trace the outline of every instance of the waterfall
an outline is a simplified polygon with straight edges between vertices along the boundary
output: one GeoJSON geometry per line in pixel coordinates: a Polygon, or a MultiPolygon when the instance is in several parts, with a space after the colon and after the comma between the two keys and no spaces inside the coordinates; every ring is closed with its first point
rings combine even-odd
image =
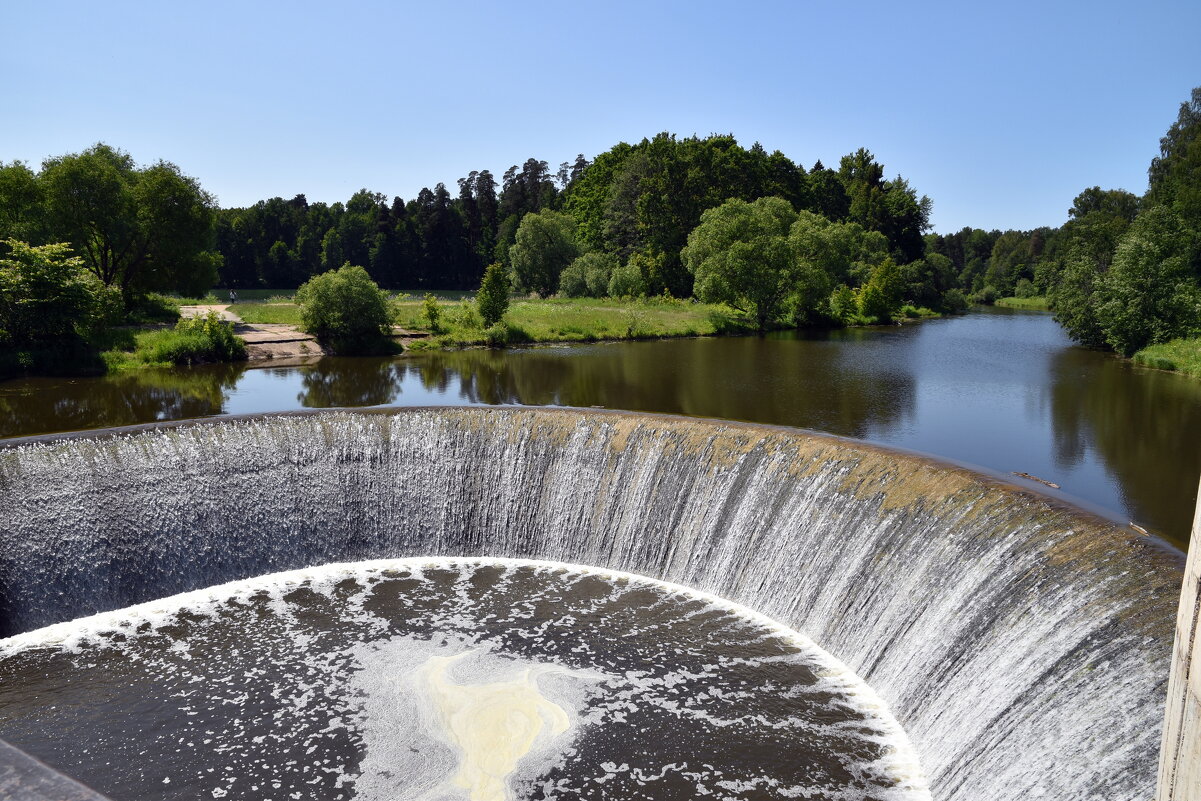
{"type": "Polygon", "coordinates": [[[529,558],[597,566],[681,584],[743,604],[804,634],[857,673],[885,700],[914,743],[936,799],[1126,799],[1152,796],[1182,558],[1157,542],[1040,495],[934,460],[823,435],[773,427],[593,411],[490,408],[321,413],[190,424],[22,444],[0,450],[0,584],[4,633],[10,634],[217,583],[321,563],[430,555],[529,558]]]}

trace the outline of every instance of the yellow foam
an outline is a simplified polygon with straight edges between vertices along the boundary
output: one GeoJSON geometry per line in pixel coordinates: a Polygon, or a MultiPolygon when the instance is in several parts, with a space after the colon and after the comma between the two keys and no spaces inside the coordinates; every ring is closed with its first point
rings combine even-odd
{"type": "Polygon", "coordinates": [[[434,708],[444,737],[460,754],[458,770],[451,780],[455,786],[468,791],[471,801],[507,801],[511,796],[506,780],[547,727],[552,738],[569,730],[571,720],[563,709],[540,693],[531,670],[527,667],[517,679],[477,684],[456,684],[447,679],[446,670],[453,663],[472,652],[468,651],[452,657],[431,656],[419,670],[420,679],[434,708]]]}

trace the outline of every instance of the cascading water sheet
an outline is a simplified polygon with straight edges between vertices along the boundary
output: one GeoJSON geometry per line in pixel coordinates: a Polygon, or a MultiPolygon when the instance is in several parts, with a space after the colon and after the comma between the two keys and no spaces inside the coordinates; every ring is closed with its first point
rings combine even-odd
{"type": "Polygon", "coordinates": [[[558,799],[752,799],[929,800],[923,775],[904,733],[877,696],[851,672],[802,636],[727,602],[650,579],[575,566],[508,560],[393,560],[276,574],[31,632],[0,644],[0,730],[27,749],[114,799],[360,799],[367,801],[558,799]]]}
{"type": "MultiPolygon", "coordinates": [[[[220,583],[313,565],[401,557],[512,557],[591,565],[673,582],[742,604],[808,637],[868,683],[904,728],[939,801],[1126,800],[1153,794],[1171,645],[1183,566],[1181,555],[1138,533],[1046,496],[944,462],[811,432],[723,422],[581,410],[487,408],[386,410],[278,416],[91,434],[70,440],[0,446],[0,632],[10,634],[220,583]]],[[[446,666],[445,682],[459,684],[481,653],[446,666]]],[[[540,706],[545,732],[557,728],[548,706],[540,706]]],[[[538,679],[533,689],[568,713],[538,679]]],[[[500,673],[495,682],[517,682],[522,673],[500,673]]]]}

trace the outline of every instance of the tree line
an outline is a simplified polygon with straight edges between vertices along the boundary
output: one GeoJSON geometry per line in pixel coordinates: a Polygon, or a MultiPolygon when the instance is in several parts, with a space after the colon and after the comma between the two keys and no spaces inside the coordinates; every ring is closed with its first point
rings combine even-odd
{"type": "Polygon", "coordinates": [[[213,286],[291,288],[346,264],[360,266],[384,289],[476,289],[488,265],[499,263],[517,291],[539,294],[692,297],[731,304],[755,320],[758,327],[886,321],[904,305],[948,312],[1004,296],[1045,295],[1067,332],[1080,343],[1130,353],[1146,344],[1201,331],[1201,188],[1201,89],[1196,89],[1161,142],[1145,195],[1091,187],[1077,195],[1064,226],[1027,231],[970,229],[943,235],[928,232],[931,203],[899,175],[890,179],[871,152],[861,148],[843,157],[836,167],[805,166],[757,143],[746,149],[730,135],[680,137],[666,132],[633,144],[619,143],[590,161],[582,155],[555,170],[534,157],[496,177],[484,169],[457,180],[457,194],[441,183],[408,201],[363,189],[344,203],[309,203],[305,196],[267,199],[246,208],[219,209],[199,183],[168,162],[138,167],[127,154],[102,143],[81,153],[47,159],[38,172],[21,163],[0,164],[0,238],[36,246],[64,242],[90,280],[126,311],[154,290],[198,296],[213,286]]]}
{"type": "Polygon", "coordinates": [[[917,197],[904,179],[884,180],[883,167],[863,148],[842,160],[839,170],[825,168],[819,160],[809,171],[777,151],[769,154],[760,144],[743,149],[732,136],[679,137],[665,132],[634,145],[621,143],[590,161],[582,155],[553,172],[547,162],[532,158],[505,171],[499,182],[489,170],[474,171],[457,181],[457,195],[441,183],[408,201],[363,189],[343,204],[309,203],[304,195],[266,200],[247,208],[221,210],[218,215],[217,242],[224,259],[221,281],[230,287],[295,287],[312,275],[350,263],[364,266],[381,287],[396,289],[472,289],[478,286],[485,266],[494,260],[508,267],[520,224],[527,214],[553,210],[571,218],[577,228],[576,250],[607,254],[623,265],[636,260],[648,293],[689,297],[693,287],[679,254],[704,211],[732,198],[750,201],[766,196],[781,196],[798,209],[812,211],[835,221],[852,221],[883,234],[903,262],[922,256],[930,200],[917,197]]]}

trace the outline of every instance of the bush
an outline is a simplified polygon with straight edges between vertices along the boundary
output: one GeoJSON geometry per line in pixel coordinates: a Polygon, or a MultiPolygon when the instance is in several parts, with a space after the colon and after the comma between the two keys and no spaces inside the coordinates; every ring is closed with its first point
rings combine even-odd
{"type": "Polygon", "coordinates": [[[627,264],[614,269],[608,288],[608,295],[615,298],[632,297],[637,297],[646,293],[641,273],[636,265],[627,264]]]}
{"type": "Polygon", "coordinates": [[[484,326],[492,327],[502,319],[508,308],[509,303],[510,281],[504,266],[499,263],[493,263],[486,268],[476,300],[479,313],[484,326]]]}
{"type": "Polygon", "coordinates": [[[504,347],[510,344],[517,344],[531,341],[529,334],[523,329],[515,325],[503,321],[495,323],[484,331],[484,342],[491,347],[504,347]]]}
{"type": "Polygon", "coordinates": [[[941,305],[943,310],[949,313],[957,314],[966,312],[969,306],[967,298],[960,289],[954,288],[945,291],[942,295],[941,305]]]}
{"type": "Polygon", "coordinates": [[[173,329],[147,332],[138,335],[133,360],[148,364],[190,365],[213,362],[243,361],[246,357],[245,343],[233,333],[233,325],[223,321],[216,312],[209,312],[207,316],[181,319],[173,329]]]}
{"type": "Polygon", "coordinates": [[[465,297],[460,299],[459,307],[453,311],[453,320],[456,325],[462,328],[469,329],[481,329],[485,327],[482,321],[481,316],[478,312],[476,303],[468,298],[465,297]]]}
{"type": "Polygon", "coordinates": [[[832,293],[829,301],[830,315],[837,323],[848,324],[858,313],[858,307],[854,291],[845,284],[840,284],[832,293]]]}
{"type": "Polygon", "coordinates": [[[986,305],[993,305],[999,296],[997,291],[992,285],[987,285],[977,292],[973,293],[970,299],[974,303],[986,305]]]}
{"type": "Polygon", "coordinates": [[[559,292],[567,297],[602,297],[607,294],[613,271],[616,265],[616,259],[612,255],[594,251],[584,254],[569,264],[560,275],[559,292]]]}
{"type": "Polygon", "coordinates": [[[441,309],[439,305],[437,297],[431,293],[427,293],[422,302],[422,315],[425,319],[427,326],[432,333],[439,333],[442,331],[441,318],[441,309]]]}
{"type": "Polygon", "coordinates": [[[1020,298],[1030,298],[1038,295],[1038,291],[1032,282],[1026,278],[1022,278],[1018,280],[1015,289],[1015,297],[1020,298]]]}
{"type": "Polygon", "coordinates": [[[613,272],[617,265],[616,257],[606,253],[595,252],[583,255],[580,260],[583,264],[589,296],[599,298],[607,295],[613,272]]]}
{"type": "Polygon", "coordinates": [[[559,277],[559,292],[563,297],[576,298],[587,296],[588,288],[584,266],[580,263],[581,259],[577,259],[563,269],[559,277]]]}
{"type": "Polygon", "coordinates": [[[315,276],[300,287],[296,294],[296,301],[300,307],[302,327],[341,354],[365,354],[386,352],[393,346],[387,335],[391,332],[392,312],[386,293],[379,289],[364,268],[347,263],[342,268],[315,276]]]}

